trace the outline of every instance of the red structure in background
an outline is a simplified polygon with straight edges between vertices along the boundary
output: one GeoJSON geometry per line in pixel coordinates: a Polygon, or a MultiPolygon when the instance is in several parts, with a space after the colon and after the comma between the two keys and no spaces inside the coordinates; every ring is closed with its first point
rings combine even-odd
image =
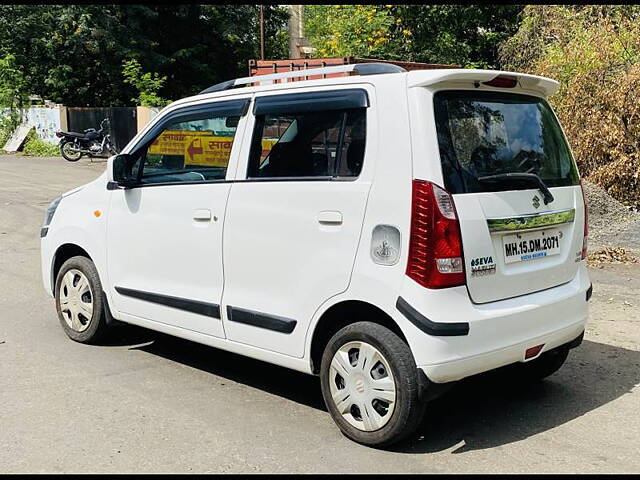
{"type": "MultiPolygon", "coordinates": [[[[457,65],[429,64],[425,63],[383,60],[351,57],[337,57],[335,58],[290,59],[278,60],[249,60],[249,76],[255,76],[324,67],[363,63],[387,63],[397,65],[408,70],[416,70],[461,68],[457,65]]],[[[324,75],[311,75],[297,80],[310,80],[323,78],[340,77],[349,75],[349,72],[324,75]]],[[[295,81],[295,79],[289,79],[289,81],[295,81]]]]}

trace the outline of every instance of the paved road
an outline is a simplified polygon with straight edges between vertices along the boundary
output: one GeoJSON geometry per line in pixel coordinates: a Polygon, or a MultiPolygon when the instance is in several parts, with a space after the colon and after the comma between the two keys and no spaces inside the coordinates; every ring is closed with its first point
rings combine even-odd
{"type": "Polygon", "coordinates": [[[461,383],[432,405],[418,436],[388,452],[354,444],[340,435],[325,410],[316,378],[131,326],[121,329],[109,346],[85,346],[68,340],[59,326],[52,299],[45,294],[40,280],[38,231],[45,207],[57,194],[98,176],[105,164],[69,163],[59,159],[38,159],[0,156],[0,472],[640,472],[640,313],[640,268],[615,266],[593,271],[595,289],[590,326],[584,344],[572,353],[566,367],[543,383],[519,389],[504,384],[499,376],[482,375],[461,383]]]}

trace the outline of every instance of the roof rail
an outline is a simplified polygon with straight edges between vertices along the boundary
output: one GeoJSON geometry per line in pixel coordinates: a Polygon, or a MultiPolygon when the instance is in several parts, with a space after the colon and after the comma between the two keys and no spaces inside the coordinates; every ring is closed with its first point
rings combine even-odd
{"type": "Polygon", "coordinates": [[[264,75],[260,75],[240,78],[216,84],[200,92],[199,94],[209,93],[227,90],[240,85],[248,85],[260,82],[268,82],[292,78],[334,74],[341,73],[352,72],[359,75],[370,75],[396,73],[406,72],[407,70],[397,65],[382,63],[360,63],[328,67],[307,69],[264,75]]]}

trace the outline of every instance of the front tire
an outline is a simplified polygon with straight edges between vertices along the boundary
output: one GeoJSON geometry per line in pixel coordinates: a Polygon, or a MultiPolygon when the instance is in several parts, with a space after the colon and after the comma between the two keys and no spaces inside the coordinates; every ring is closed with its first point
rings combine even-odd
{"type": "Polygon", "coordinates": [[[56,308],[61,325],[68,337],[75,341],[82,343],[94,343],[103,337],[108,328],[106,321],[105,303],[101,284],[96,267],[91,260],[83,256],[75,256],[64,262],[57,275],[55,286],[55,298],[56,308]]]}
{"type": "Polygon", "coordinates": [[[67,161],[74,162],[78,161],[82,156],[82,153],[72,149],[73,145],[73,142],[64,142],[60,144],[60,152],[63,158],[65,158],[67,161]]]}
{"type": "Polygon", "coordinates": [[[342,328],[330,339],[323,354],[320,371],[322,394],[330,414],[341,431],[349,438],[361,444],[380,447],[390,445],[407,437],[418,427],[425,411],[425,404],[420,397],[420,382],[416,365],[408,345],[389,329],[371,322],[358,322],[342,328]]]}

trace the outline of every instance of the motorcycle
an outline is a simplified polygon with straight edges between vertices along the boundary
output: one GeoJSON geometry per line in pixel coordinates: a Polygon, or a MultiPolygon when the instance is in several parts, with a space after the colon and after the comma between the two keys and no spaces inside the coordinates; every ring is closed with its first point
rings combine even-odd
{"type": "Polygon", "coordinates": [[[90,157],[102,155],[113,155],[118,153],[118,152],[111,140],[110,134],[108,133],[110,125],[107,117],[100,124],[99,131],[93,128],[87,129],[82,133],[74,132],[56,132],[56,136],[61,139],[59,145],[61,155],[68,161],[73,162],[78,161],[84,154],[90,157]]]}

